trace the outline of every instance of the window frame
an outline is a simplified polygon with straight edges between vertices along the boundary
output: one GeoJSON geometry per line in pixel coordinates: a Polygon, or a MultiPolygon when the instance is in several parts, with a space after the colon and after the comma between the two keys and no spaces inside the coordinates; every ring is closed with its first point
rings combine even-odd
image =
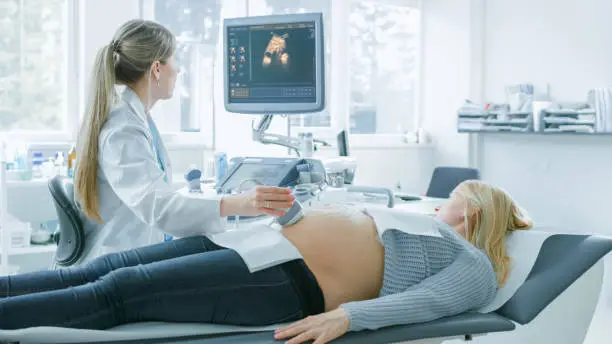
{"type": "Polygon", "coordinates": [[[31,130],[19,130],[0,132],[8,141],[17,140],[32,143],[66,142],[75,140],[78,132],[80,119],[80,113],[82,98],[81,92],[70,92],[71,89],[80,90],[80,81],[81,75],[80,64],[81,60],[80,27],[81,7],[78,0],[63,0],[66,4],[65,12],[66,18],[66,29],[64,33],[64,39],[66,43],[66,49],[62,67],[66,74],[66,79],[63,85],[63,91],[66,96],[66,106],[63,114],[65,122],[65,126],[63,130],[59,131],[31,130]]]}

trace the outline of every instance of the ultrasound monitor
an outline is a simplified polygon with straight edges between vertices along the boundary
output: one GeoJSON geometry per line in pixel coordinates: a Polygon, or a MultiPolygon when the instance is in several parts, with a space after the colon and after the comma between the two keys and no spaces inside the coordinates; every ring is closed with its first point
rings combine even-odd
{"type": "Polygon", "coordinates": [[[246,114],[299,114],[322,111],[324,107],[325,86],[324,75],[324,44],[323,21],[321,12],[224,19],[224,79],[225,107],[227,111],[246,114]]]}

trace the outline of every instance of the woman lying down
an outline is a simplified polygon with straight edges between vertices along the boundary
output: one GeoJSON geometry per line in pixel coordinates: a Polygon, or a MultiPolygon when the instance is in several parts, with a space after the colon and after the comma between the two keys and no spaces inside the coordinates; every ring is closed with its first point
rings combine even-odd
{"type": "Polygon", "coordinates": [[[509,272],[509,260],[504,249],[504,236],[508,231],[530,228],[530,223],[510,197],[499,189],[478,181],[467,181],[458,186],[447,203],[439,210],[437,224],[442,237],[416,235],[389,229],[379,238],[374,220],[359,210],[312,210],[297,224],[282,229],[282,233],[299,251],[303,258],[251,273],[235,251],[217,246],[205,237],[190,237],[101,257],[83,266],[56,271],[44,271],[0,278],[0,316],[0,329],[15,329],[39,326],[50,326],[89,329],[105,329],[127,323],[148,321],[208,323],[253,326],[260,326],[288,322],[293,324],[276,330],[273,337],[294,344],[313,340],[317,344],[327,343],[347,332],[428,321],[480,308],[492,301],[499,285],[503,284],[509,272]]]}

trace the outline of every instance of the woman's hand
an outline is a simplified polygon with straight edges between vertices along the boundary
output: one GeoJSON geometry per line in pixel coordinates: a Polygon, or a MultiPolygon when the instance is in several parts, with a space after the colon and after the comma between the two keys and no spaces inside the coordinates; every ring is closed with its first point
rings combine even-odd
{"type": "Polygon", "coordinates": [[[299,344],[309,340],[313,340],[315,344],[325,344],[345,334],[349,327],[349,320],[343,308],[338,309],[314,316],[308,317],[292,324],[285,328],[279,329],[275,331],[275,340],[293,338],[285,343],[289,344],[299,344]]]}
{"type": "Polygon", "coordinates": [[[274,216],[282,216],[286,213],[285,209],[292,208],[295,198],[291,193],[291,190],[287,188],[264,186],[256,186],[255,188],[241,194],[229,196],[222,199],[221,208],[221,216],[237,215],[242,216],[255,216],[263,214],[274,216]]]}

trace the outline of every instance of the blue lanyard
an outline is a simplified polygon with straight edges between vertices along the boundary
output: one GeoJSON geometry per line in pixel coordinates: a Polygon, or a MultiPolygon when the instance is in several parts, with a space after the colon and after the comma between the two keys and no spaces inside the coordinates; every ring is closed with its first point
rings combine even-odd
{"type": "Polygon", "coordinates": [[[164,174],[164,179],[167,183],[168,181],[167,176],[165,173],[165,165],[162,159],[164,159],[163,158],[159,149],[160,134],[155,124],[150,116],[147,116],[147,118],[151,132],[153,140],[153,147],[156,153],[156,155],[159,167],[164,174]]]}
{"type": "MultiPolygon", "coordinates": [[[[153,147],[156,153],[158,163],[159,167],[164,174],[164,181],[168,184],[168,180],[166,172],[165,167],[161,153],[159,149],[160,135],[158,130],[150,115],[147,115],[148,124],[151,131],[153,142],[153,147]]],[[[164,241],[170,241],[174,238],[167,234],[164,234],[164,241]]]]}

